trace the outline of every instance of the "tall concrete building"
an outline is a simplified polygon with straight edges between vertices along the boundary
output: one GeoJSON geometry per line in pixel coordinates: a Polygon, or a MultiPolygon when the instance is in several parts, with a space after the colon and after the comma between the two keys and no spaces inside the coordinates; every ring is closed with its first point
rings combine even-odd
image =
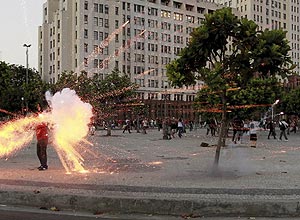
{"type": "Polygon", "coordinates": [[[241,17],[247,18],[254,21],[258,24],[260,29],[263,30],[267,28],[271,30],[281,28],[287,31],[287,38],[290,43],[291,50],[290,54],[293,61],[297,66],[294,70],[297,74],[300,74],[300,49],[299,45],[300,41],[300,24],[299,20],[300,14],[299,10],[300,6],[299,0],[219,0],[219,3],[236,9],[239,13],[241,17]]]}
{"type": "MultiPolygon", "coordinates": [[[[139,85],[138,93],[141,99],[149,99],[160,100],[164,98],[162,92],[170,88],[166,75],[166,65],[175,58],[182,48],[186,47],[190,37],[189,35],[194,28],[199,26],[206,13],[210,13],[221,7],[212,0],[138,0],[48,0],[43,6],[43,24],[39,28],[39,71],[46,82],[55,83],[63,71],[86,72],[91,76],[96,73],[105,78],[115,67],[122,73],[128,75],[132,81],[139,85]]],[[[202,85],[201,81],[195,86],[178,90],[169,91],[169,99],[180,101],[193,101],[196,92],[202,85]]]]}

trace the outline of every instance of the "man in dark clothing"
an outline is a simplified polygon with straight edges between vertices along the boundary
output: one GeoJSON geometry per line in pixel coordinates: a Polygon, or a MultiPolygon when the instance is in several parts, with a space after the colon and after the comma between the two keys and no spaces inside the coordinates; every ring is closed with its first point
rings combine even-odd
{"type": "Polygon", "coordinates": [[[286,131],[289,126],[287,122],[286,122],[284,118],[283,120],[279,122],[279,127],[281,132],[280,135],[279,139],[282,140],[282,136],[284,136],[285,140],[288,141],[287,134],[286,136],[286,131]]]}
{"type": "Polygon", "coordinates": [[[268,138],[269,140],[271,135],[275,138],[273,139],[278,139],[276,137],[275,126],[273,121],[271,120],[270,120],[267,125],[267,127],[269,130],[268,138]]]}
{"type": "Polygon", "coordinates": [[[123,131],[124,134],[126,130],[130,133],[131,133],[130,129],[131,125],[131,123],[129,119],[126,119],[123,131]]]}

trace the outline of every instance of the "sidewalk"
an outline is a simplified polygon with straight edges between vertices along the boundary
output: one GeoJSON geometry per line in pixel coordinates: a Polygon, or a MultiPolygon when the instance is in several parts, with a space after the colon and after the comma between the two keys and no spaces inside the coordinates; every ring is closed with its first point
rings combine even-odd
{"type": "Polygon", "coordinates": [[[300,212],[299,204],[300,198],[300,167],[299,163],[300,153],[300,134],[290,134],[288,142],[281,142],[274,140],[267,140],[267,132],[261,131],[258,135],[257,148],[249,148],[246,144],[236,145],[227,140],[228,147],[222,148],[219,167],[221,171],[216,175],[211,173],[215,152],[215,147],[199,147],[202,142],[214,145],[218,142],[216,137],[206,136],[206,129],[200,129],[188,133],[182,139],[162,140],[162,131],[149,130],[147,134],[133,132],[123,134],[121,130],[114,130],[111,137],[105,137],[106,131],[97,131],[94,136],[89,137],[89,141],[95,145],[88,147],[96,154],[94,155],[82,150],[85,160],[85,167],[91,172],[84,174],[76,173],[66,174],[52,146],[48,148],[49,171],[37,171],[38,162],[34,140],[31,145],[13,157],[0,160],[0,204],[25,205],[36,207],[57,207],[63,210],[71,210],[86,211],[94,213],[106,213],[111,212],[160,214],[180,216],[184,214],[193,214],[197,216],[276,216],[280,215],[299,216],[300,212]]]}

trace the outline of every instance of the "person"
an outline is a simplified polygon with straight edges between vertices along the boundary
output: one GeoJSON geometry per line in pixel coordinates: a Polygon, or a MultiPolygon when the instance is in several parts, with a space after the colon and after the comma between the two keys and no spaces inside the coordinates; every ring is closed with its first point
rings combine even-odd
{"type": "Polygon", "coordinates": [[[181,138],[184,131],[184,124],[181,118],[179,118],[177,125],[178,130],[178,134],[179,138],[181,138]]]}
{"type": "Polygon", "coordinates": [[[193,121],[189,121],[189,130],[192,131],[193,129],[193,121]]]}
{"type": "Polygon", "coordinates": [[[130,129],[131,125],[131,123],[129,119],[127,119],[126,118],[123,132],[124,134],[126,130],[130,133],[131,133],[130,129]]]}
{"type": "MultiPolygon", "coordinates": [[[[45,122],[41,122],[37,124],[35,129],[36,133],[37,145],[37,155],[41,165],[38,168],[38,170],[43,171],[48,169],[47,158],[47,153],[48,137],[49,133],[48,132],[48,124],[45,122]]],[[[38,114],[41,114],[42,112],[42,108],[41,104],[38,104],[37,107],[38,114]]]]}
{"type": "Polygon", "coordinates": [[[175,133],[177,132],[178,128],[178,123],[176,123],[176,119],[173,117],[171,121],[171,134],[172,138],[175,138],[175,133]]]}
{"type": "Polygon", "coordinates": [[[257,136],[257,129],[255,125],[255,122],[252,120],[249,124],[250,142],[250,146],[254,148],[256,148],[257,136]]]}
{"type": "Polygon", "coordinates": [[[240,141],[242,133],[242,129],[244,126],[243,121],[237,117],[233,119],[233,124],[232,122],[233,129],[233,133],[232,140],[236,145],[237,141],[240,141]]]}
{"type": "Polygon", "coordinates": [[[211,132],[212,137],[213,136],[216,136],[217,127],[217,123],[214,117],[213,119],[211,119],[209,124],[209,128],[211,132]]]}
{"type": "Polygon", "coordinates": [[[142,124],[143,134],[147,134],[146,129],[147,129],[149,125],[148,126],[148,121],[145,117],[144,120],[143,119],[142,124]]]}
{"type": "Polygon", "coordinates": [[[293,132],[296,133],[297,127],[297,123],[295,119],[293,119],[290,125],[290,129],[291,127],[290,132],[291,133],[293,132]]]}
{"type": "Polygon", "coordinates": [[[270,120],[267,125],[267,127],[269,130],[268,138],[269,140],[271,135],[272,137],[273,135],[274,139],[278,139],[276,137],[275,126],[273,121],[271,120],[270,120]]]}
{"type": "Polygon", "coordinates": [[[280,131],[280,135],[279,140],[282,140],[282,136],[284,136],[285,140],[288,141],[287,134],[286,136],[286,131],[289,126],[287,122],[286,123],[285,119],[283,119],[279,122],[279,126],[281,133],[280,131]]]}
{"type": "Polygon", "coordinates": [[[90,135],[93,135],[91,136],[95,135],[96,128],[93,122],[92,121],[89,125],[89,131],[90,135]]]}

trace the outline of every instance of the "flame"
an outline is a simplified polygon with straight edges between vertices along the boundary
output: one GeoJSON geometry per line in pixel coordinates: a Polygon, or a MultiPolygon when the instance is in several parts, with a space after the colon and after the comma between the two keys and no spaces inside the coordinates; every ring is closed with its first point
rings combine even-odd
{"type": "Polygon", "coordinates": [[[62,163],[67,172],[76,171],[82,172],[86,172],[83,166],[84,159],[78,151],[78,146],[84,139],[87,134],[89,129],[88,125],[92,116],[92,108],[90,104],[82,102],[76,94],[74,90],[67,89],[63,89],[60,93],[56,93],[52,98],[51,102],[52,106],[51,120],[54,125],[53,128],[53,142],[62,163]]]}
{"type": "Polygon", "coordinates": [[[65,169],[69,174],[72,171],[77,171],[83,173],[89,172],[83,166],[84,159],[79,151],[82,148],[81,143],[86,142],[85,138],[89,129],[88,125],[92,116],[92,108],[90,104],[82,102],[73,90],[67,88],[55,94],[53,97],[47,97],[47,99],[51,105],[52,111],[33,116],[10,121],[1,126],[0,127],[0,158],[9,156],[21,149],[31,142],[34,135],[34,131],[37,124],[43,122],[50,124],[51,129],[50,142],[52,142],[65,169]]]}
{"type": "Polygon", "coordinates": [[[0,126],[0,158],[7,157],[8,157],[20,150],[30,143],[32,139],[34,134],[34,129],[33,131],[32,126],[36,123],[38,123],[40,119],[37,117],[25,117],[27,118],[22,118],[7,122],[0,126]]]}

